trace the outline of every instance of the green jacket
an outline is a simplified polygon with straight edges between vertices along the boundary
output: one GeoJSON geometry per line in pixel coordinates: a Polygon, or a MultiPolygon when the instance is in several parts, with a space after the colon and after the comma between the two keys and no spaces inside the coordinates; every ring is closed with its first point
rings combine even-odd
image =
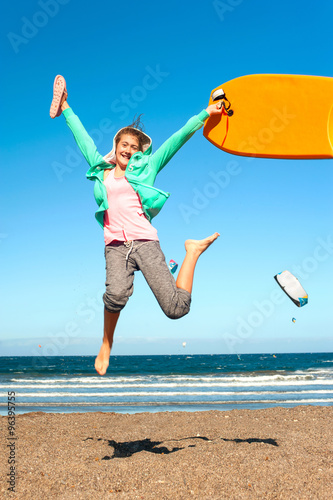
{"type": "MultiPolygon", "coordinates": [[[[136,152],[130,159],[126,168],[125,177],[133,188],[138,193],[144,213],[149,221],[158,214],[170,194],[156,188],[154,186],[156,176],[174,155],[197,130],[203,126],[204,122],[209,116],[207,112],[203,110],[198,115],[191,118],[179,131],[174,134],[152,155],[152,145],[144,152],[136,152]]],[[[94,194],[98,207],[95,215],[98,222],[103,229],[104,213],[109,207],[107,196],[107,192],[103,180],[105,169],[112,169],[115,165],[106,162],[102,156],[97,150],[96,146],[79,119],[74,113],[70,107],[63,111],[67,124],[71,130],[80,149],[90,167],[86,175],[89,180],[95,181],[94,194]]]]}

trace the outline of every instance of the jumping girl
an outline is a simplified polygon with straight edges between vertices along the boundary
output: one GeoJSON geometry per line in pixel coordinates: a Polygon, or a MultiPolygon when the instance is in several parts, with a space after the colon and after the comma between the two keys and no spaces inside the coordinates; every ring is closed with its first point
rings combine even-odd
{"type": "Polygon", "coordinates": [[[204,122],[210,115],[222,113],[222,109],[215,103],[192,118],[177,132],[173,135],[153,154],[151,140],[137,125],[133,124],[118,131],[113,142],[113,148],[105,157],[101,156],[92,140],[77,117],[67,103],[68,96],[64,77],[58,75],[54,81],[53,98],[49,115],[54,118],[63,114],[81,151],[90,167],[86,175],[88,179],[95,181],[94,193],[98,206],[96,219],[104,231],[106,267],[106,289],[103,296],[104,306],[104,333],[102,345],[95,361],[95,369],[101,376],[107,372],[115,328],[121,311],[133,292],[134,271],[141,271],[165,314],[172,319],[180,318],[189,312],[195,266],[200,255],[220,236],[217,232],[202,240],[185,240],[186,254],[176,281],[170,272],[160,245],[156,230],[151,223],[152,218],[158,214],[170,194],[153,187],[156,176],[174,155],[204,122]]]}

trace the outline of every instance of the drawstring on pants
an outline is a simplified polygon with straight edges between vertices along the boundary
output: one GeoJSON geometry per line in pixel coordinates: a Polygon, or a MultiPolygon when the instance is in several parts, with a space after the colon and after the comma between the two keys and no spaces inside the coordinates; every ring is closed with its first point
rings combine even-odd
{"type": "Polygon", "coordinates": [[[126,256],[126,266],[128,261],[129,256],[132,251],[134,242],[133,240],[128,240],[127,235],[123,224],[122,226],[122,230],[125,241],[124,242],[124,246],[127,248],[129,248],[129,250],[126,256]]]}
{"type": "Polygon", "coordinates": [[[124,243],[124,246],[127,248],[129,248],[129,251],[127,252],[126,259],[126,264],[128,261],[128,259],[132,251],[134,243],[134,241],[129,241],[127,239],[124,243]]]}

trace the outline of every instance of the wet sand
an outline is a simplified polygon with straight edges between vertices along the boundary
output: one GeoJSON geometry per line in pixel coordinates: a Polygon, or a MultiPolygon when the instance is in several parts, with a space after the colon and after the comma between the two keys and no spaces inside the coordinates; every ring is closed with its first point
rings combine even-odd
{"type": "Polygon", "coordinates": [[[333,407],[299,406],[289,409],[279,407],[261,410],[141,413],[137,414],[92,413],[51,414],[39,412],[16,416],[15,423],[15,492],[8,491],[10,466],[8,462],[11,449],[7,426],[7,416],[0,417],[1,436],[0,463],[1,482],[0,497],[15,499],[86,499],[90,498],[149,499],[281,499],[333,499],[333,407]]]}

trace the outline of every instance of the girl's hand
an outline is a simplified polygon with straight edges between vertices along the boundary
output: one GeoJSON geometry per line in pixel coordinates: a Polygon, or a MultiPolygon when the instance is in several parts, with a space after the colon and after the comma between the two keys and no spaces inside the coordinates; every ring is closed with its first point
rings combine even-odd
{"type": "Polygon", "coordinates": [[[210,105],[206,108],[207,113],[211,116],[214,115],[222,114],[223,106],[220,107],[221,102],[220,101],[216,103],[214,103],[210,105]]]}

